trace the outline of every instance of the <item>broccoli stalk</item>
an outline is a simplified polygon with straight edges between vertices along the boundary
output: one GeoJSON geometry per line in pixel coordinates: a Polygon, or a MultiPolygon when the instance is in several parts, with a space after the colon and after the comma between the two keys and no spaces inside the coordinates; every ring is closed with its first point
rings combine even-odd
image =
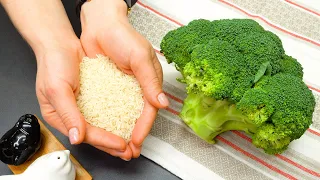
{"type": "Polygon", "coordinates": [[[189,93],[184,102],[183,107],[179,115],[184,122],[200,137],[209,143],[215,143],[215,137],[220,134],[226,131],[235,130],[241,130],[253,135],[256,131],[256,125],[248,120],[248,118],[241,113],[241,111],[237,110],[235,105],[226,100],[215,100],[214,98],[208,97],[202,94],[197,94],[189,93]]]}

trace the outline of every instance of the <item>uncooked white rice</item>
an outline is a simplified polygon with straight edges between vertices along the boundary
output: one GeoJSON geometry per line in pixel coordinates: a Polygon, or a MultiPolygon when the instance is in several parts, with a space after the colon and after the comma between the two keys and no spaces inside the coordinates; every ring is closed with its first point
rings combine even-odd
{"type": "Polygon", "coordinates": [[[117,68],[117,66],[107,57],[101,55],[97,55],[97,58],[92,58],[84,57],[80,65],[80,92],[77,98],[77,103],[80,110],[89,124],[103,129],[121,137],[128,141],[131,139],[131,135],[137,119],[139,118],[142,112],[144,104],[142,91],[140,85],[134,76],[126,74],[117,68]]]}

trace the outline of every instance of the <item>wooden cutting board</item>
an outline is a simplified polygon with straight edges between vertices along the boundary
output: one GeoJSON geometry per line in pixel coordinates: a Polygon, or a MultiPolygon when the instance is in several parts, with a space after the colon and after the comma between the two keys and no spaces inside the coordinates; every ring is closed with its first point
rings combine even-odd
{"type": "MultiPolygon", "coordinates": [[[[38,119],[42,136],[42,145],[41,147],[34,156],[32,156],[30,160],[29,160],[23,164],[18,166],[9,165],[10,170],[15,174],[20,174],[24,172],[29,166],[32,162],[33,162],[39,157],[46,154],[56,151],[66,150],[66,149],[62,143],[57,139],[43,123],[38,117],[38,119]]],[[[76,180],[92,180],[92,179],[91,175],[87,172],[75,158],[70,154],[70,158],[74,165],[76,170],[76,180]]]]}

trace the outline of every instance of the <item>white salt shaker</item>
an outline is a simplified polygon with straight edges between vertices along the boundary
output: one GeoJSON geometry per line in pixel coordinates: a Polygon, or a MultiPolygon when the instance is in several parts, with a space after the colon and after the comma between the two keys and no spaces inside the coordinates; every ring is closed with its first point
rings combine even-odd
{"type": "Polygon", "coordinates": [[[75,180],[76,175],[75,168],[70,158],[70,152],[69,150],[66,150],[62,151],[56,151],[42,156],[35,160],[22,174],[14,175],[8,175],[0,176],[0,180],[24,180],[28,179],[37,180],[75,180]]]}

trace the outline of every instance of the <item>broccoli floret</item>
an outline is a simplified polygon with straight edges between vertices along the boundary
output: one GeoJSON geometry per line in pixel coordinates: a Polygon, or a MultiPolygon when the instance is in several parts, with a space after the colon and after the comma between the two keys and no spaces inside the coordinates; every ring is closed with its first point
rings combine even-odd
{"type": "Polygon", "coordinates": [[[267,121],[274,112],[275,110],[274,104],[275,104],[273,100],[266,91],[259,89],[251,89],[247,91],[246,91],[241,100],[237,104],[237,109],[241,111],[248,119],[258,125],[260,125],[267,121]]]}
{"type": "Polygon", "coordinates": [[[216,39],[212,39],[211,41],[206,44],[198,45],[193,51],[191,55],[191,61],[187,64],[182,72],[185,81],[188,86],[187,87],[188,92],[194,92],[199,91],[206,95],[214,98],[218,100],[226,99],[231,98],[229,99],[236,100],[239,96],[240,92],[235,89],[249,89],[252,81],[254,77],[252,73],[249,72],[249,68],[239,68],[246,66],[246,62],[241,53],[238,52],[230,43],[216,39]]]}
{"type": "Polygon", "coordinates": [[[218,20],[212,21],[213,27],[213,32],[210,32],[215,34],[215,37],[220,38],[218,39],[226,41],[231,42],[231,43],[235,41],[236,37],[244,33],[249,32],[264,32],[264,31],[263,27],[259,25],[256,21],[249,19],[220,19],[222,20],[218,20]]]}
{"type": "Polygon", "coordinates": [[[264,30],[259,24],[252,20],[244,19],[229,19],[209,21],[204,19],[191,21],[188,25],[169,32],[163,39],[161,49],[169,63],[175,63],[178,71],[182,74],[182,82],[186,84],[187,96],[183,103],[183,107],[180,113],[181,119],[200,137],[209,143],[215,143],[215,136],[230,130],[241,130],[252,136],[252,142],[256,147],[261,148],[268,154],[275,154],[282,153],[292,141],[300,138],[312,123],[312,117],[315,106],[314,96],[303,81],[303,69],[298,60],[286,54],[279,37],[269,31],[264,30]]]}
{"type": "Polygon", "coordinates": [[[252,138],[252,142],[256,147],[264,149],[264,151],[268,154],[278,154],[286,150],[291,141],[291,140],[290,136],[286,135],[281,128],[275,128],[274,124],[268,123],[264,123],[266,124],[261,125],[257,131],[255,133],[252,138]]]}
{"type": "Polygon", "coordinates": [[[270,121],[277,127],[281,127],[286,133],[292,137],[292,140],[300,138],[303,134],[309,127],[312,122],[312,117],[315,105],[315,99],[311,91],[300,78],[290,74],[279,73],[271,77],[265,77],[258,82],[253,89],[260,89],[266,92],[270,97],[273,101],[273,106],[276,110],[270,118],[270,121]]]}
{"type": "Polygon", "coordinates": [[[269,62],[272,68],[271,74],[277,74],[280,70],[280,66],[279,62],[284,52],[281,42],[277,41],[274,34],[269,32],[270,31],[254,32],[249,31],[244,33],[236,37],[234,43],[237,48],[237,50],[241,52],[245,57],[250,69],[254,71],[258,71],[262,63],[269,62]]]}
{"type": "Polygon", "coordinates": [[[273,76],[264,76],[259,82],[255,84],[254,88],[246,92],[243,97],[237,105],[237,109],[241,111],[243,115],[247,116],[249,120],[253,121],[260,126],[257,133],[253,136],[253,143],[258,147],[262,146],[259,141],[268,142],[268,146],[265,146],[265,148],[269,147],[270,152],[272,148],[274,152],[281,153],[281,150],[289,145],[290,142],[301,137],[311,124],[312,122],[312,116],[315,105],[315,100],[312,93],[299,77],[294,76],[290,74],[279,73],[273,76]],[[275,147],[271,147],[270,143],[274,143],[275,147]],[[271,134],[264,131],[265,130],[272,132],[271,134]],[[282,145],[278,144],[282,141],[282,145]],[[268,125],[268,128],[263,126],[268,125]],[[273,142],[275,139],[278,141],[273,142]]]}
{"type": "Polygon", "coordinates": [[[190,56],[193,47],[199,44],[206,43],[214,36],[209,32],[212,32],[212,25],[209,20],[199,19],[200,20],[190,22],[187,26],[180,27],[179,29],[173,30],[166,34],[163,39],[160,45],[161,51],[164,55],[169,63],[174,62],[178,70],[183,69],[186,63],[190,61],[190,56]]]}
{"type": "Polygon", "coordinates": [[[296,59],[292,57],[287,55],[283,55],[283,57],[281,61],[280,62],[280,72],[291,74],[296,76],[302,79],[303,77],[303,68],[301,64],[296,59]]]}

